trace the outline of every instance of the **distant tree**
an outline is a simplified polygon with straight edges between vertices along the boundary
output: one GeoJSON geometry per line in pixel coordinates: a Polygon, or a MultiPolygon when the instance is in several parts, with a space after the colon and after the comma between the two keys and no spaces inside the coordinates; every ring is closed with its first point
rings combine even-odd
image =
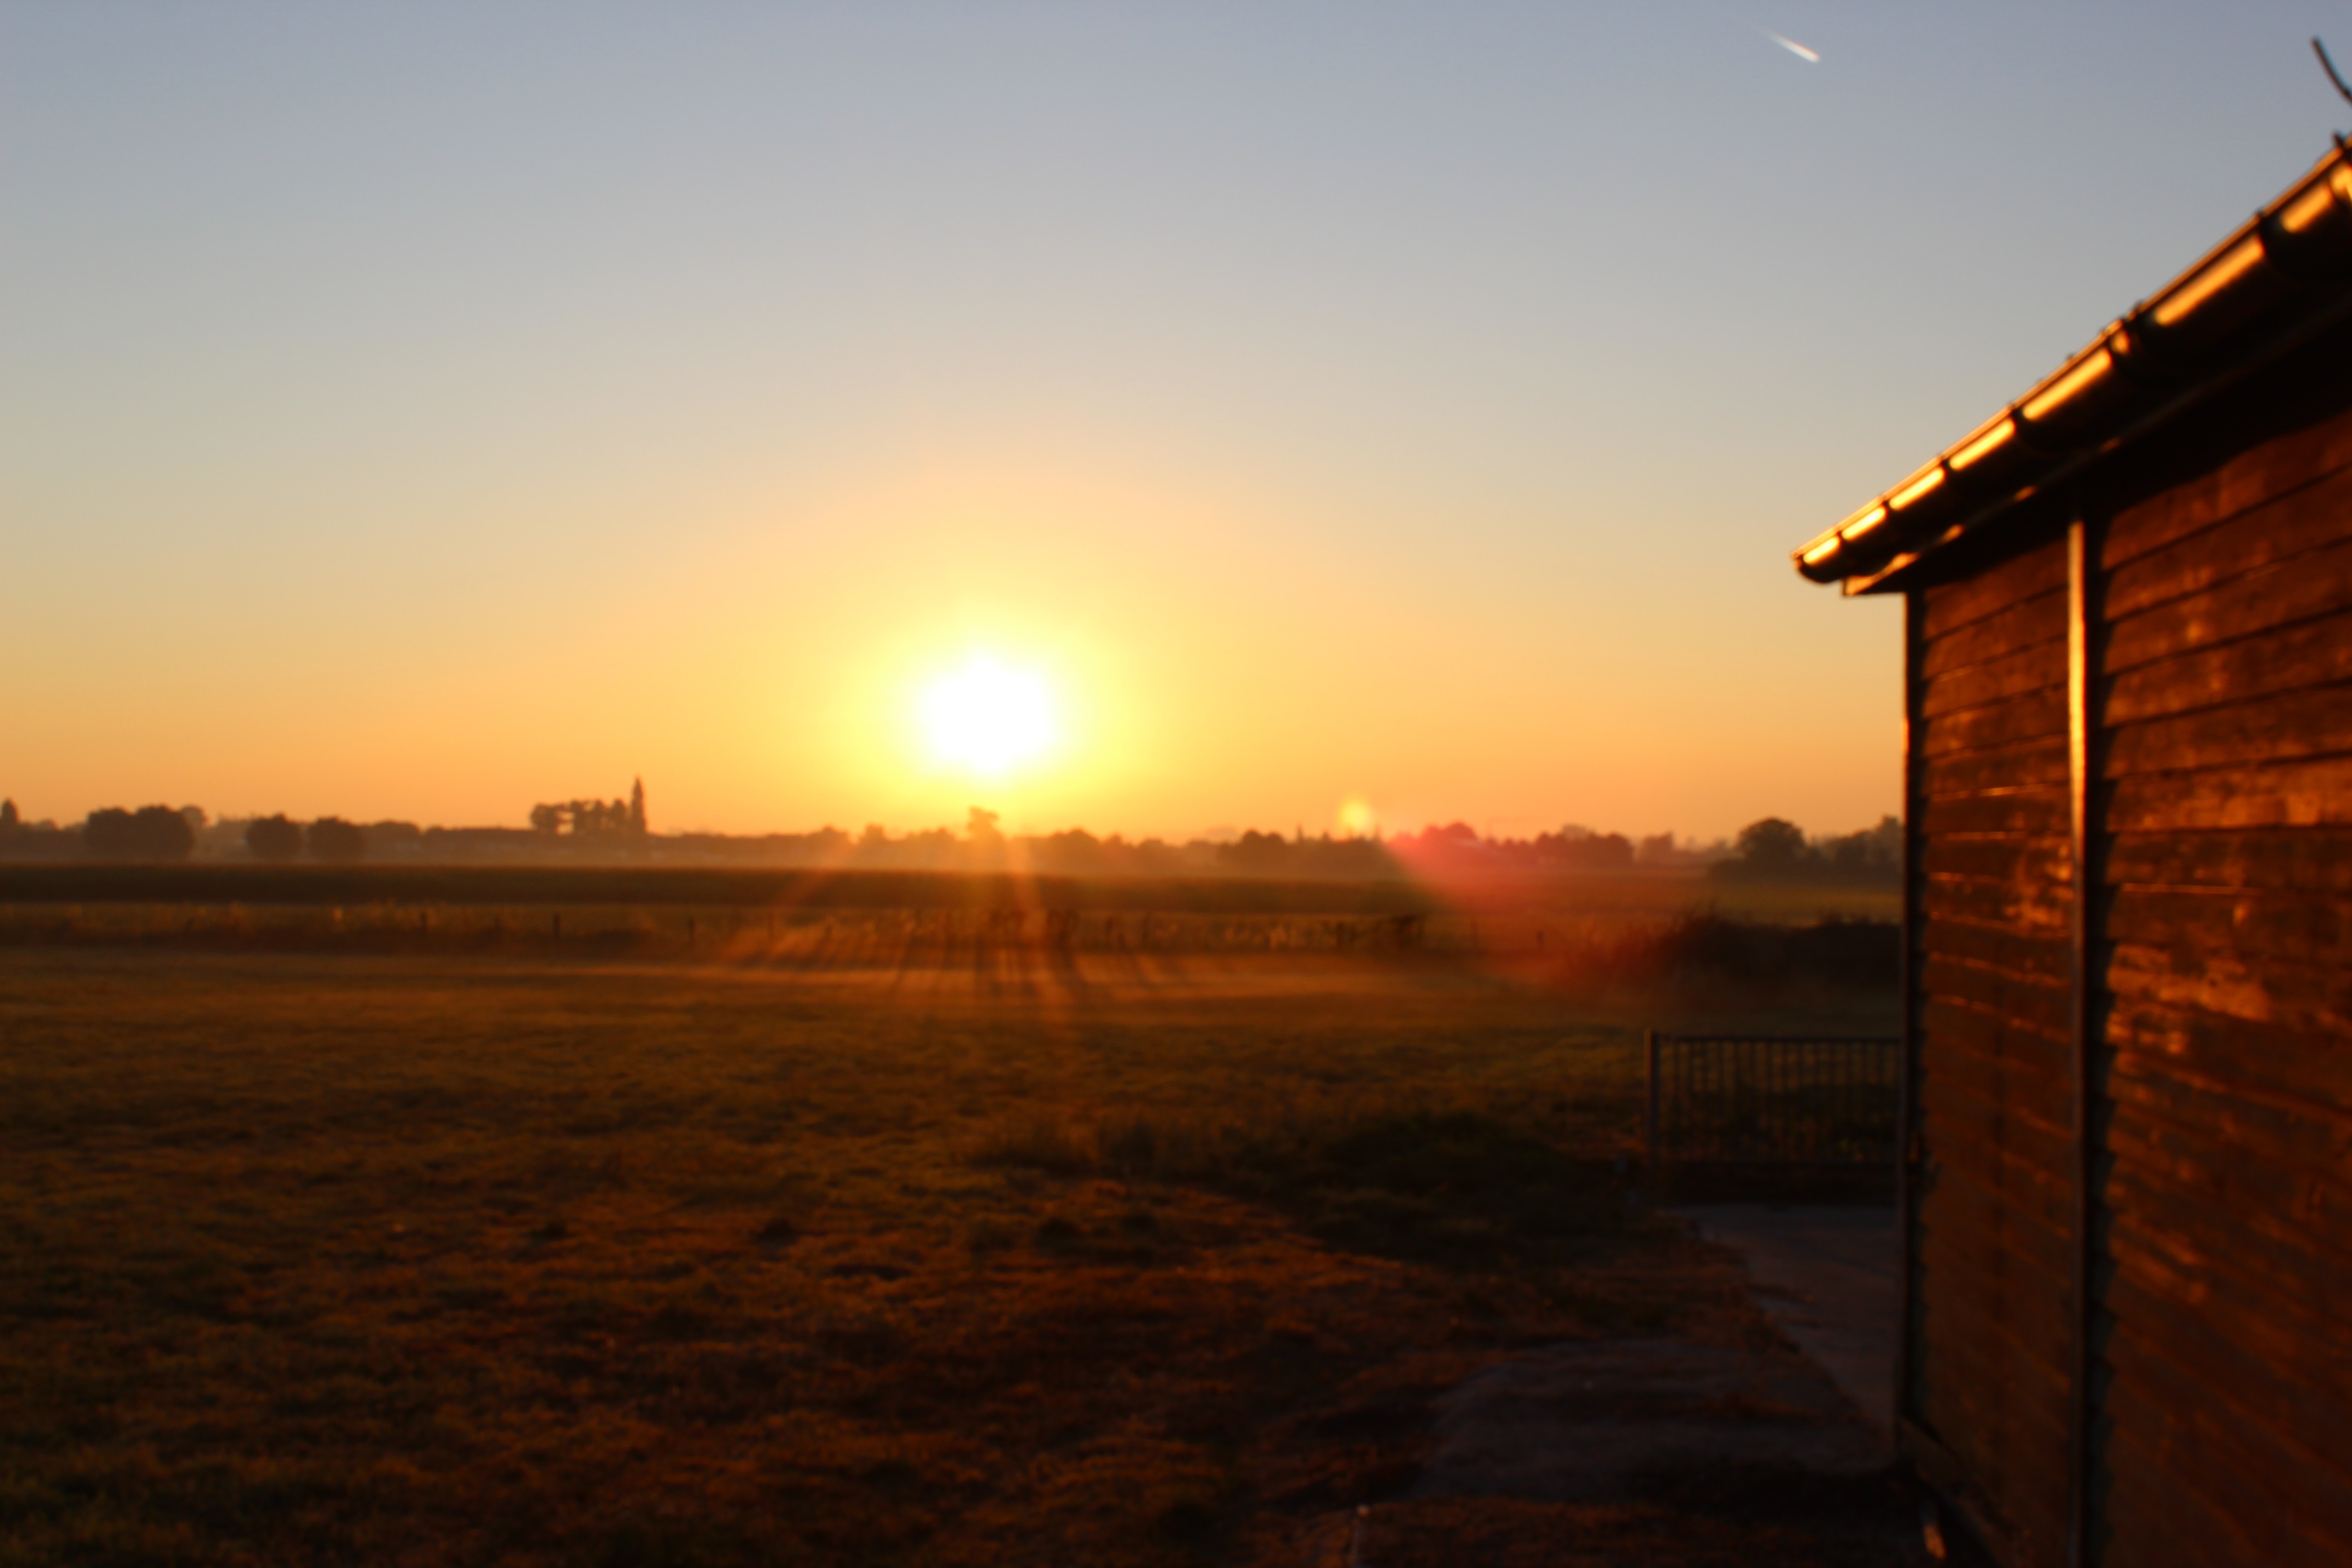
{"type": "Polygon", "coordinates": [[[1622,834],[1597,834],[1589,829],[1573,826],[1562,828],[1559,833],[1539,836],[1533,847],[1538,860],[1570,869],[1599,870],[1622,868],[1633,865],[1635,854],[1633,844],[1622,834]]]}
{"type": "Polygon", "coordinates": [[[1736,856],[1751,870],[1760,873],[1794,870],[1802,867],[1809,855],[1803,832],[1793,824],[1780,818],[1769,817],[1748,825],[1739,833],[1736,841],[1736,856]]]}
{"type": "Polygon", "coordinates": [[[1002,843],[1003,836],[999,827],[1001,814],[974,805],[968,810],[967,837],[976,846],[995,846],[1002,843]]]}
{"type": "Polygon", "coordinates": [[[538,804],[531,808],[529,818],[532,830],[551,837],[560,832],[563,824],[564,807],[551,804],[538,804]]]}
{"type": "Polygon", "coordinates": [[[141,807],[136,813],[119,808],[102,808],[89,814],[83,829],[84,853],[98,858],[134,861],[184,861],[194,848],[195,834],[185,816],[167,805],[141,807]]]}
{"type": "Polygon", "coordinates": [[[1902,825],[1899,818],[1887,815],[1875,827],[1824,840],[1820,848],[1831,874],[1838,879],[1849,881],[1894,881],[1899,878],[1902,846],[1902,825]]]}
{"type": "Polygon", "coordinates": [[[1260,875],[1276,875],[1288,868],[1296,857],[1293,845],[1277,832],[1265,833],[1254,829],[1246,831],[1236,841],[1219,847],[1219,860],[1235,869],[1260,875]]]}
{"type": "Polygon", "coordinates": [[[12,798],[0,799],[0,834],[12,833],[19,830],[22,825],[17,806],[12,798]]]}
{"type": "Polygon", "coordinates": [[[367,857],[371,859],[412,858],[421,854],[424,843],[424,830],[416,823],[396,820],[383,820],[367,826],[364,829],[367,857]]]}
{"type": "Polygon", "coordinates": [[[634,779],[627,814],[627,826],[630,833],[642,837],[648,832],[644,785],[641,776],[634,779]]]}
{"type": "Polygon", "coordinates": [[[1064,830],[1032,841],[1034,860],[1040,868],[1071,874],[1097,873],[1109,868],[1105,844],[1082,827],[1064,830]]]}
{"type": "Polygon", "coordinates": [[[1637,845],[1636,858],[1639,863],[1648,865],[1665,865],[1673,862],[1675,853],[1675,839],[1672,831],[1642,837],[1637,845]]]}
{"type": "Polygon", "coordinates": [[[299,825],[280,814],[264,818],[256,818],[248,824],[244,836],[245,847],[255,859],[269,862],[289,862],[299,857],[303,845],[303,830],[299,825]]]}
{"type": "Polygon", "coordinates": [[[313,821],[305,833],[306,847],[312,858],[324,863],[357,863],[365,858],[367,847],[365,831],[357,825],[338,817],[329,816],[313,821]]]}
{"type": "Polygon", "coordinates": [[[953,831],[943,826],[908,834],[899,841],[898,863],[911,867],[931,868],[950,867],[956,863],[961,847],[953,831]]]}

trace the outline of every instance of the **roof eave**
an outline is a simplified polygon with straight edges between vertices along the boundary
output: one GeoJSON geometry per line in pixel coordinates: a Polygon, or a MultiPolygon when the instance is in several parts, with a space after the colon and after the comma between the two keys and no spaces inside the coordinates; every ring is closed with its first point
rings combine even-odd
{"type": "Polygon", "coordinates": [[[2335,149],[2297,183],[2158,293],[2114,324],[2018,400],[1881,497],[1793,553],[1799,574],[1815,582],[1840,584],[1847,595],[1894,591],[1922,560],[2082,469],[2352,312],[2352,149],[2339,137],[2335,149]]]}

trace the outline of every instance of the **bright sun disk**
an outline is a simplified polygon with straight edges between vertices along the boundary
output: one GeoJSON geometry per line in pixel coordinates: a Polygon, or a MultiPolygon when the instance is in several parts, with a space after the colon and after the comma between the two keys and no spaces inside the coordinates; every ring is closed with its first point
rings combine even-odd
{"type": "Polygon", "coordinates": [[[1054,745],[1058,734],[1052,696],[1045,680],[1035,672],[1009,668],[989,656],[976,656],[924,689],[919,711],[926,747],[933,760],[995,779],[1040,757],[1054,745]]]}

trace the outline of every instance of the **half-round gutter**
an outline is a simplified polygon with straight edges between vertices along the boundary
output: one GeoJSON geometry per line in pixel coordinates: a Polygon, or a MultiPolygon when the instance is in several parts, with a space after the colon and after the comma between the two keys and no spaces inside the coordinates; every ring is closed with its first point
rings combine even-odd
{"type": "Polygon", "coordinates": [[[2022,397],[1877,500],[1794,554],[1799,573],[1816,582],[1843,582],[1848,595],[1868,592],[2004,508],[2028,499],[2251,368],[2352,313],[2352,147],[2339,138],[2336,149],[2304,178],[2158,294],[2116,322],[2022,397]]]}

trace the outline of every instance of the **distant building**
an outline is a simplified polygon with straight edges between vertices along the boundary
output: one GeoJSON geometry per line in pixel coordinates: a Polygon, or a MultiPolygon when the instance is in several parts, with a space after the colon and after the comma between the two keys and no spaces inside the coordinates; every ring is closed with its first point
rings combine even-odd
{"type": "Polygon", "coordinates": [[[1797,556],[1806,577],[1905,597],[1906,679],[1905,1309],[1898,1399],[1903,1446],[2014,1566],[2352,1563],[2352,157],[2341,145],[2307,177],[2023,397],[1797,556]]]}

